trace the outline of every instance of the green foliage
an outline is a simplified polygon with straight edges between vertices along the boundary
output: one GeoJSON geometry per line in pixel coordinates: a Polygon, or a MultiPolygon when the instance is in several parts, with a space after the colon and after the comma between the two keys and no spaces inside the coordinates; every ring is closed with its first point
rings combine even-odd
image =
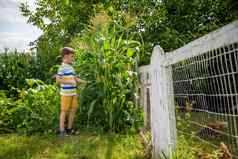
{"type": "Polygon", "coordinates": [[[75,0],[37,0],[37,6],[36,11],[30,11],[28,4],[22,4],[21,7],[22,14],[28,18],[28,22],[43,30],[43,34],[35,43],[40,53],[49,56],[49,64],[53,62],[58,53],[58,51],[61,46],[66,45],[76,36],[80,35],[90,22],[90,17],[96,13],[101,7],[111,13],[108,15],[112,17],[119,12],[121,15],[126,14],[132,15],[137,24],[134,25],[128,25],[127,27],[131,29],[127,36],[130,36],[139,32],[137,40],[143,39],[144,43],[141,47],[145,50],[140,55],[140,65],[149,63],[152,50],[154,46],[158,44],[166,51],[170,51],[180,47],[189,42],[205,34],[238,18],[238,2],[235,0],[179,0],[163,0],[159,1],[143,0],[126,0],[110,1],[106,0],[102,1],[88,1],[84,0],[79,2],[75,0]]]}
{"type": "Polygon", "coordinates": [[[81,117],[85,116],[81,122],[87,122],[86,125],[91,126],[101,127],[107,131],[123,131],[135,128],[138,128],[142,118],[141,110],[135,103],[135,92],[137,92],[137,81],[138,83],[137,68],[138,56],[140,43],[133,40],[133,36],[127,39],[126,29],[121,26],[119,20],[115,21],[109,17],[106,13],[102,12],[91,20],[91,24],[88,28],[83,36],[74,39],[72,43],[77,48],[77,52],[75,66],[80,75],[81,78],[89,80],[91,82],[82,90],[80,99],[81,105],[81,117]]]}
{"type": "Polygon", "coordinates": [[[22,90],[18,93],[21,99],[15,101],[5,98],[1,98],[0,103],[1,108],[0,110],[1,120],[0,124],[1,128],[0,132],[12,132],[14,131],[26,133],[41,132],[51,132],[56,129],[58,125],[59,107],[59,103],[60,101],[57,88],[55,85],[45,85],[42,81],[38,80],[29,79],[27,82],[31,88],[26,90],[22,90]]]}
{"type": "Polygon", "coordinates": [[[88,22],[89,17],[94,14],[94,6],[97,2],[90,0],[91,1],[85,0],[78,1],[76,0],[35,0],[36,7],[35,11],[31,10],[27,3],[21,3],[20,8],[22,15],[28,18],[28,23],[32,24],[42,30],[43,34],[32,44],[38,48],[38,54],[44,57],[47,62],[48,66],[51,67],[53,62],[55,65],[55,58],[58,56],[60,47],[69,43],[74,36],[80,33],[85,26],[88,22]]]}
{"type": "Polygon", "coordinates": [[[45,81],[49,80],[49,76],[48,69],[45,65],[44,60],[39,57],[26,54],[16,53],[18,52],[15,53],[7,53],[0,54],[0,90],[8,90],[7,96],[11,97],[15,97],[17,96],[17,92],[18,88],[20,90],[27,87],[26,86],[25,79],[28,78],[37,78],[45,81]]]}
{"type": "MultiPolygon", "coordinates": [[[[108,6],[112,6],[117,10],[121,10],[135,16],[137,20],[137,24],[133,27],[135,32],[140,32],[143,40],[145,44],[144,46],[145,52],[140,55],[140,65],[147,64],[150,62],[150,56],[152,52],[153,47],[158,44],[167,52],[173,50],[182,46],[189,42],[210,32],[238,18],[238,2],[235,0],[226,0],[228,1],[220,0],[163,0],[159,1],[143,0],[132,1],[124,0],[119,0],[116,2],[108,2],[108,6]]],[[[139,36],[138,39],[142,39],[139,36]]]]}
{"type": "Polygon", "coordinates": [[[0,133],[3,132],[13,132],[13,128],[14,129],[12,125],[12,114],[14,110],[15,107],[16,109],[16,101],[15,103],[12,99],[6,98],[6,96],[4,97],[0,97],[0,108],[1,106],[0,113],[0,133]]]}
{"type": "Polygon", "coordinates": [[[34,132],[34,131],[38,132],[51,131],[56,130],[58,123],[59,109],[60,111],[59,105],[60,99],[58,93],[57,87],[53,85],[46,85],[41,82],[37,80],[36,81],[32,80],[28,80],[28,84],[29,84],[33,87],[35,83],[36,84],[35,88],[31,88],[26,91],[26,95],[21,99],[18,106],[13,115],[14,125],[17,125],[17,129],[20,130],[26,130],[29,132],[34,132]]]}

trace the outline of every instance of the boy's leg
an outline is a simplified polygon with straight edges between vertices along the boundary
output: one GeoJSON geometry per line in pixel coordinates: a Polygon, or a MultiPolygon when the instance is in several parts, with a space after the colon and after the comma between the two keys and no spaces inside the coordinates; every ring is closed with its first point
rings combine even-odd
{"type": "Polygon", "coordinates": [[[62,110],[61,109],[60,118],[60,132],[63,132],[65,129],[64,125],[66,112],[62,110]]]}
{"type": "Polygon", "coordinates": [[[73,121],[74,123],[75,114],[77,110],[78,104],[77,96],[72,96],[72,100],[71,105],[69,112],[68,121],[68,129],[72,129],[73,121]]]}
{"type": "Polygon", "coordinates": [[[69,107],[71,101],[71,97],[67,96],[61,96],[61,110],[60,117],[60,121],[59,126],[60,124],[60,130],[62,133],[65,129],[65,124],[64,126],[66,113],[69,107]]]}

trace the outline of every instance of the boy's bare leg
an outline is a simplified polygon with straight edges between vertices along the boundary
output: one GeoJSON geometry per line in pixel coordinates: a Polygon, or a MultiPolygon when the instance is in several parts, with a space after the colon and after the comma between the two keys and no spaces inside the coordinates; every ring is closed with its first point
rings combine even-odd
{"type": "Polygon", "coordinates": [[[68,129],[72,129],[72,126],[74,121],[76,110],[77,109],[71,109],[69,113],[68,120],[68,129]]]}
{"type": "Polygon", "coordinates": [[[64,127],[66,113],[65,111],[61,110],[60,117],[60,124],[59,122],[60,126],[60,130],[62,133],[65,129],[65,125],[64,127]]]}
{"type": "Polygon", "coordinates": [[[65,129],[65,123],[66,115],[68,108],[69,104],[70,106],[71,98],[67,96],[61,96],[61,107],[60,118],[59,122],[60,130],[62,133],[65,129]]]}
{"type": "Polygon", "coordinates": [[[71,108],[69,112],[68,119],[68,129],[72,129],[73,124],[75,116],[77,109],[78,104],[77,97],[78,96],[73,96],[72,99],[71,108]]]}

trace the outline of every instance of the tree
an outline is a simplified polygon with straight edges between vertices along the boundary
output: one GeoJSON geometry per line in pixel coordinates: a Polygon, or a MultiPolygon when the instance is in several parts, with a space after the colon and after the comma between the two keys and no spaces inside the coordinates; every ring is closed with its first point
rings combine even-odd
{"type": "Polygon", "coordinates": [[[221,0],[139,0],[135,1],[131,0],[120,0],[116,1],[111,1],[110,4],[111,5],[118,10],[122,10],[132,15],[136,16],[137,20],[137,25],[134,26],[134,32],[140,32],[141,35],[144,42],[144,46],[145,52],[141,56],[141,65],[149,63],[152,50],[154,46],[158,44],[166,51],[170,51],[180,47],[193,40],[238,18],[238,2],[235,0],[229,0],[225,1],[221,0]]]}
{"type": "Polygon", "coordinates": [[[59,48],[66,45],[70,42],[71,38],[80,33],[85,27],[88,23],[89,17],[95,13],[94,9],[94,5],[98,3],[96,0],[83,0],[79,1],[75,0],[36,0],[36,7],[35,11],[30,10],[28,3],[21,3],[20,8],[22,15],[28,18],[28,23],[32,24],[39,28],[43,31],[43,35],[38,38],[34,43],[37,47],[38,51],[38,55],[44,56],[46,58],[51,62],[56,58],[59,53],[59,48]]]}
{"type": "Polygon", "coordinates": [[[225,1],[221,0],[111,0],[113,1],[105,0],[80,0],[37,0],[37,6],[36,11],[29,10],[29,6],[26,4],[21,4],[21,10],[24,16],[28,17],[28,22],[38,27],[44,31],[43,35],[36,41],[40,54],[47,54],[45,55],[53,54],[51,58],[56,57],[59,47],[68,44],[74,36],[81,34],[88,24],[89,17],[95,14],[100,7],[102,7],[109,11],[113,10],[113,13],[108,16],[112,16],[115,14],[122,14],[124,13],[130,15],[136,19],[137,23],[128,29],[128,35],[138,33],[138,41],[144,40],[144,44],[141,48],[145,50],[140,56],[141,61],[139,65],[147,64],[149,63],[152,50],[155,45],[158,44],[166,51],[170,51],[180,47],[189,42],[205,34],[238,18],[238,2],[235,0],[229,0],[225,1]]]}

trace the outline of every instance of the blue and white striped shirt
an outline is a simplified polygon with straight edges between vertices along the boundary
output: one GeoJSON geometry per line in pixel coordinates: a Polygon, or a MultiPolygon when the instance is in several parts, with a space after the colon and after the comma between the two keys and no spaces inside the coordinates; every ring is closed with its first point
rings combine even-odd
{"type": "Polygon", "coordinates": [[[75,85],[73,84],[59,84],[61,85],[60,94],[60,95],[67,96],[76,96],[77,94],[77,88],[75,79],[76,75],[74,68],[70,65],[65,63],[62,63],[58,70],[58,71],[57,75],[64,80],[71,83],[71,82],[76,84],[75,85]]]}

